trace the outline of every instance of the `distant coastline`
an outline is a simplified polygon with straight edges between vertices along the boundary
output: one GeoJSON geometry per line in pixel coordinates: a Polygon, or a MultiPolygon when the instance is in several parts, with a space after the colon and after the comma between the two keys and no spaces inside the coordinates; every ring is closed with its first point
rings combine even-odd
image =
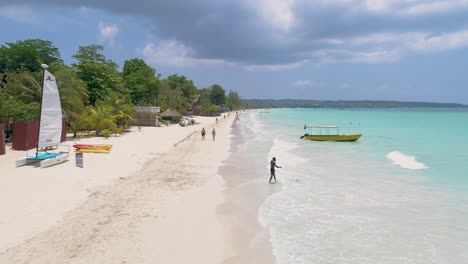
{"type": "Polygon", "coordinates": [[[456,103],[445,103],[423,102],[413,102],[391,101],[379,101],[363,100],[349,101],[313,100],[287,99],[272,100],[274,99],[242,99],[242,105],[247,108],[344,108],[342,109],[351,108],[468,108],[468,105],[456,103]]]}

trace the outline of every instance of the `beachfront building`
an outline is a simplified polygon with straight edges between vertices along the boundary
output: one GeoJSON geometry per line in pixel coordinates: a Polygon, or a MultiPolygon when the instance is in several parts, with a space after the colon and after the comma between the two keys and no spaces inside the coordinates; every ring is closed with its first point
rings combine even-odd
{"type": "Polygon", "coordinates": [[[159,126],[158,115],[159,112],[160,114],[160,107],[135,107],[137,122],[137,126],[159,126]]]}
{"type": "Polygon", "coordinates": [[[160,114],[161,117],[166,120],[170,121],[172,123],[176,123],[180,122],[182,115],[176,111],[168,109],[160,114]]]}

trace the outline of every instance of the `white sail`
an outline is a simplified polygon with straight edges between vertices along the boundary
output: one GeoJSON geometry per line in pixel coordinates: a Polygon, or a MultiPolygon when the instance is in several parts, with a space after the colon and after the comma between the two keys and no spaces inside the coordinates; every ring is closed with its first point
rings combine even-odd
{"type": "Polygon", "coordinates": [[[61,140],[62,126],[62,112],[59,93],[56,83],[55,78],[51,73],[45,70],[44,77],[43,91],[42,96],[42,100],[39,135],[38,146],[40,148],[55,146],[59,145],[61,140]]]}

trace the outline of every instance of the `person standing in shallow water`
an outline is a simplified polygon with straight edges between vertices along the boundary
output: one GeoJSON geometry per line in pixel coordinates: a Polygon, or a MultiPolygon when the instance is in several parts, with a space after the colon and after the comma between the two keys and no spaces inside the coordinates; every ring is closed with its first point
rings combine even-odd
{"type": "Polygon", "coordinates": [[[204,128],[203,128],[201,132],[202,137],[203,141],[205,138],[206,132],[204,128]]]}
{"type": "Polygon", "coordinates": [[[272,183],[272,180],[273,178],[276,184],[277,179],[276,181],[275,168],[275,167],[278,168],[282,168],[276,164],[276,159],[274,156],[270,162],[270,170],[271,174],[270,178],[269,183],[272,183]]]}

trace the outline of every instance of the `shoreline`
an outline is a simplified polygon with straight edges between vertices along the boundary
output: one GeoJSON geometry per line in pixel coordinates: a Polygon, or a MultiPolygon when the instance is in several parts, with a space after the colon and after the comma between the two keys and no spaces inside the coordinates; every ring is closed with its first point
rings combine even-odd
{"type": "Polygon", "coordinates": [[[277,190],[272,190],[270,185],[265,185],[264,179],[260,178],[252,178],[244,167],[237,163],[237,155],[244,155],[237,152],[239,146],[247,142],[240,134],[238,123],[234,123],[232,131],[233,135],[230,148],[231,153],[229,157],[219,169],[219,173],[224,180],[223,201],[216,209],[229,239],[229,243],[232,243],[234,254],[230,257],[225,259],[222,263],[226,264],[245,263],[277,263],[273,254],[269,231],[268,227],[261,226],[258,220],[260,207],[266,199],[277,190]]]}

